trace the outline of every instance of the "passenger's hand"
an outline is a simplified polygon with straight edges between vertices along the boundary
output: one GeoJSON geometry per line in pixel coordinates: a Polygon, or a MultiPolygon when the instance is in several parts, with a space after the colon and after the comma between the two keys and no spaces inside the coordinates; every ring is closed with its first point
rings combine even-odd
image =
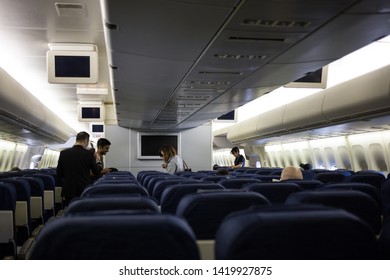
{"type": "Polygon", "coordinates": [[[109,168],[104,168],[101,172],[102,174],[106,174],[111,172],[111,169],[109,168]]]}

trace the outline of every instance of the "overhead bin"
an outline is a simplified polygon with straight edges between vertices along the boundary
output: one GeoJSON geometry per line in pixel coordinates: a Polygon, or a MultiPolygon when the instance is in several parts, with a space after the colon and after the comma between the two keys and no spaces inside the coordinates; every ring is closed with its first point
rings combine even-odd
{"type": "Polygon", "coordinates": [[[312,128],[320,126],[323,126],[329,122],[322,112],[322,108],[323,100],[325,95],[325,91],[321,91],[320,93],[317,93],[294,102],[289,104],[285,108],[283,119],[283,128],[289,131],[293,130],[294,131],[304,130],[308,128],[312,128]]]}
{"type": "Polygon", "coordinates": [[[238,124],[233,125],[229,127],[227,135],[227,139],[232,143],[234,144],[250,140],[257,137],[258,136],[257,131],[257,127],[258,117],[254,117],[243,121],[238,124]]]}
{"type": "Polygon", "coordinates": [[[322,110],[324,116],[332,122],[341,122],[353,119],[367,117],[371,117],[389,114],[390,104],[390,94],[389,90],[390,86],[390,65],[389,65],[349,81],[327,89],[324,98],[322,110]]]}
{"type": "Polygon", "coordinates": [[[272,110],[264,113],[259,116],[257,126],[257,133],[262,137],[270,135],[274,136],[282,133],[282,134],[286,132],[286,130],[284,126],[283,125],[283,118],[286,106],[282,106],[272,110]]]}
{"type": "Polygon", "coordinates": [[[298,100],[294,102],[259,115],[243,122],[237,124],[230,127],[227,136],[228,140],[235,144],[249,142],[266,138],[271,137],[290,134],[316,128],[325,127],[362,119],[375,118],[390,115],[390,65],[321,91],[308,97],[298,100]]]}
{"type": "Polygon", "coordinates": [[[10,76],[7,72],[0,68],[0,119],[12,125],[10,127],[18,126],[20,129],[14,129],[11,131],[7,131],[7,127],[3,127],[4,132],[15,135],[32,142],[37,141],[42,145],[46,144],[61,143],[66,141],[72,135],[76,132],[71,128],[61,119],[46,107],[34,96],[10,76]]]}
{"type": "Polygon", "coordinates": [[[283,106],[264,113],[260,115],[246,120],[234,125],[229,128],[227,135],[227,139],[231,142],[235,144],[241,143],[266,137],[265,136],[282,134],[286,132],[286,130],[283,126],[283,117],[285,106],[283,106]]]}

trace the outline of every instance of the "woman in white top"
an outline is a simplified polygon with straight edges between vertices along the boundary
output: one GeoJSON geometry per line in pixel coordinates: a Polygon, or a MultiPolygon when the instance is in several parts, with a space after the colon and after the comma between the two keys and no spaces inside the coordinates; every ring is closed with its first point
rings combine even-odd
{"type": "Polygon", "coordinates": [[[166,169],[168,173],[173,174],[179,171],[184,171],[184,166],[183,161],[177,154],[175,148],[171,145],[163,145],[160,149],[160,155],[162,156],[165,163],[161,166],[166,169]]]}

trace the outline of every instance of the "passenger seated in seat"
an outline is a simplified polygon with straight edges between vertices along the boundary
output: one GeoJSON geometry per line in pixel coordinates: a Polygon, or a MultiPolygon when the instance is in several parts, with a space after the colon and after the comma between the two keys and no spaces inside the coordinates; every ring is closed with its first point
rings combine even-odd
{"type": "Polygon", "coordinates": [[[283,169],[281,174],[280,181],[290,180],[295,179],[303,179],[303,176],[300,168],[292,166],[288,166],[283,169]]]}

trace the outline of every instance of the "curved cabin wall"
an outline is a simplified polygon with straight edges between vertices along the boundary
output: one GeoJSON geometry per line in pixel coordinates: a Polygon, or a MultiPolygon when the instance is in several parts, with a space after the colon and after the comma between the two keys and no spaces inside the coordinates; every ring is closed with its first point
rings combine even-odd
{"type": "Polygon", "coordinates": [[[291,134],[292,133],[354,121],[366,118],[373,118],[387,116],[390,114],[390,65],[388,65],[369,73],[351,80],[329,88],[313,95],[267,112],[230,127],[227,134],[227,139],[234,144],[239,144],[254,140],[258,140],[274,136],[291,134]]]}
{"type": "Polygon", "coordinates": [[[353,118],[389,114],[390,102],[390,65],[384,67],[359,77],[347,82],[342,83],[334,87],[327,89],[324,97],[322,109],[324,115],[333,122],[349,120],[353,118]]]}
{"type": "Polygon", "coordinates": [[[16,81],[6,72],[0,68],[0,122],[2,123],[1,132],[20,137],[19,139],[28,139],[31,143],[41,145],[63,143],[72,135],[76,132],[70,127],[60,118],[46,107],[34,96],[16,81]]]}

